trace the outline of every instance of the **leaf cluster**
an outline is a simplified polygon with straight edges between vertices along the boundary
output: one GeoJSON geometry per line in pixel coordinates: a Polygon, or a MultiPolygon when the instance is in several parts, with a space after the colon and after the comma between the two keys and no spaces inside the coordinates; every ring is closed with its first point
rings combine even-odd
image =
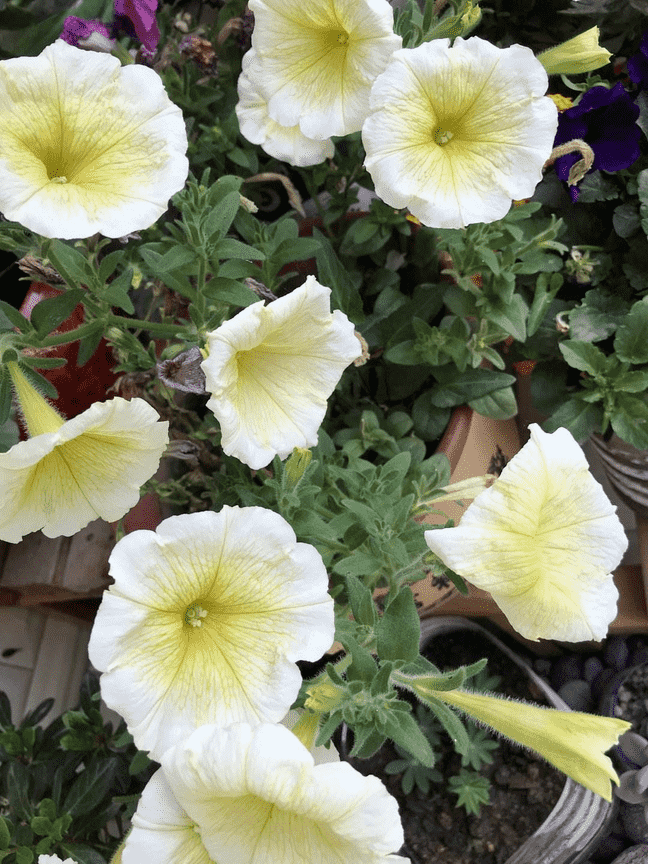
{"type": "Polygon", "coordinates": [[[123,721],[114,733],[110,723],[105,724],[96,706],[99,698],[98,676],[88,673],[83,680],[78,707],[57,718],[45,729],[39,724],[52,708],[54,700],[49,698],[27,714],[19,725],[12,724],[10,703],[5,693],[0,692],[0,860],[7,864],[34,864],[40,854],[56,854],[62,858],[71,857],[80,864],[108,864],[125,832],[124,821],[130,819],[143,788],[157,766],[135,747],[123,721]],[[121,837],[113,835],[115,826],[121,837]],[[107,831],[111,822],[113,834],[107,831]]]}

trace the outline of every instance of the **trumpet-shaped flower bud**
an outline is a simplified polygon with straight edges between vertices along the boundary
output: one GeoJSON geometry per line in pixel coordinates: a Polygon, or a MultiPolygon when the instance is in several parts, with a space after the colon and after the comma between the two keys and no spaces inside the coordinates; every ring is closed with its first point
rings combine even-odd
{"type": "Polygon", "coordinates": [[[387,0],[249,0],[248,6],[256,18],[251,44],[259,56],[260,78],[270,118],[282,126],[290,128],[298,125],[306,138],[322,140],[359,131],[368,112],[369,93],[374,80],[385,68],[393,52],[402,46],[401,37],[393,34],[393,11],[387,0]]]}
{"type": "Polygon", "coordinates": [[[98,232],[116,238],[151,226],[166,210],[169,198],[183,187],[188,173],[187,138],[181,110],[170,101],[158,74],[144,65],[121,66],[118,59],[110,55],[76,48],[59,38],[36,57],[21,57],[0,61],[0,109],[3,121],[0,127],[0,209],[4,216],[43,236],[67,239],[90,236],[98,232]]]}
{"type": "Polygon", "coordinates": [[[115,522],[138,502],[140,486],[154,474],[168,442],[168,425],[147,402],[138,398],[127,401],[119,396],[101,404],[96,403],[73,419],[65,421],[28,382],[16,364],[10,363],[9,367],[25,422],[32,437],[16,444],[0,456],[0,539],[14,543],[19,542],[25,534],[41,529],[47,537],[71,536],[97,518],[115,522]]]}
{"type": "Polygon", "coordinates": [[[579,74],[595,70],[607,64],[612,53],[599,45],[599,28],[595,26],[584,32],[554,47],[540,53],[537,58],[545,68],[548,74],[579,74]]]}
{"type": "Polygon", "coordinates": [[[311,275],[303,285],[266,306],[263,301],[250,305],[208,335],[208,357],[201,365],[206,377],[206,388],[213,394],[207,404],[221,424],[223,450],[256,470],[266,465],[278,454],[283,460],[297,447],[308,448],[317,445],[317,431],[325,415],[327,401],[346,367],[361,354],[361,346],[354,333],[354,326],[340,310],[330,311],[330,289],[319,284],[311,275]]]}
{"type": "Polygon", "coordinates": [[[202,512],[170,517],[153,531],[136,531],[119,540],[110,557],[110,573],[116,582],[104,593],[88,646],[91,662],[102,672],[101,689],[104,701],[124,717],[137,746],[159,761],[166,749],[184,738],[203,723],[281,721],[300,690],[301,676],[295,662],[300,659],[315,661],[330,647],[334,635],[333,602],[328,594],[328,576],[319,553],[310,545],[298,542],[288,523],[276,513],[257,507],[225,507],[219,512],[202,512]]]}
{"type": "Polygon", "coordinates": [[[397,803],[377,777],[364,776],[343,761],[322,761],[283,726],[263,723],[254,727],[240,722],[225,728],[206,724],[162,755],[162,767],[150,780],[142,794],[122,856],[123,864],[139,864],[146,857],[160,864],[226,862],[233,864],[334,864],[408,864],[409,859],[393,854],[404,842],[397,803]]]}
{"type": "Polygon", "coordinates": [[[602,640],[615,616],[618,593],[611,574],[629,545],[615,508],[590,473],[583,452],[566,428],[548,435],[534,423],[530,426],[531,440],[512,459],[492,486],[479,494],[465,512],[458,527],[425,531],[426,544],[442,561],[472,584],[489,592],[517,631],[528,639],[549,638],[571,641],[602,640]]]}
{"type": "Polygon", "coordinates": [[[362,128],[362,139],[367,155],[365,162],[379,197],[392,207],[406,208],[425,225],[455,229],[473,223],[491,222],[505,216],[514,200],[531,197],[542,176],[542,167],[550,155],[557,127],[557,108],[546,95],[548,80],[546,71],[530,49],[516,44],[502,50],[477,36],[464,40],[458,37],[451,48],[449,39],[440,39],[396,52],[386,70],[376,79],[371,92],[371,111],[362,128]]]}

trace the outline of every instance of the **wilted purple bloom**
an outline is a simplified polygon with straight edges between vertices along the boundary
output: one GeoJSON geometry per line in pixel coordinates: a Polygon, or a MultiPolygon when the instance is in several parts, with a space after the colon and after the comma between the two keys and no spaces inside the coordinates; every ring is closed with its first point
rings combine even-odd
{"type": "Polygon", "coordinates": [[[134,36],[139,40],[146,51],[152,54],[156,50],[160,35],[155,16],[158,4],[157,0],[115,0],[115,25],[125,30],[129,35],[134,36]]]}
{"type": "MultiPolygon", "coordinates": [[[[611,89],[597,85],[585,93],[577,105],[560,113],[554,147],[574,139],[581,139],[591,146],[595,156],[591,170],[602,169],[611,173],[629,167],[639,158],[641,130],[635,121],[639,115],[639,109],[619,82],[611,89]]],[[[571,167],[582,158],[580,153],[576,152],[561,157],[554,163],[560,179],[567,181],[571,167]]],[[[577,201],[579,192],[577,186],[569,186],[572,201],[577,201]]]]}
{"type": "Polygon", "coordinates": [[[100,20],[87,20],[74,16],[68,16],[65,20],[60,38],[69,44],[77,47],[86,40],[95,32],[110,40],[110,35],[106,26],[100,20]]]}
{"type": "Polygon", "coordinates": [[[648,88],[648,33],[645,33],[642,37],[640,45],[640,51],[627,60],[627,66],[628,74],[632,81],[641,88],[648,88]]]}

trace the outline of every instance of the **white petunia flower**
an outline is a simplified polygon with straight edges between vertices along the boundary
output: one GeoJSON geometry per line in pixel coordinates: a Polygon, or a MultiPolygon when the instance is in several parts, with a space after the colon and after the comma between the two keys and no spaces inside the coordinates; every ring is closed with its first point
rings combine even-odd
{"type": "Polygon", "coordinates": [[[377,777],[362,775],[346,763],[337,761],[320,764],[300,741],[283,726],[263,723],[254,727],[242,722],[223,728],[213,725],[203,726],[164,754],[161,767],[144,788],[123,853],[122,864],[138,864],[152,855],[157,864],[226,862],[230,864],[367,864],[408,864],[409,859],[393,854],[404,843],[397,803],[377,777]]]}
{"type": "Polygon", "coordinates": [[[98,517],[111,522],[119,519],[139,501],[141,486],[155,473],[168,442],[168,421],[160,421],[158,413],[144,400],[137,398],[128,401],[120,397],[94,404],[76,417],[66,421],[31,387],[15,364],[10,362],[9,367],[31,438],[16,444],[0,456],[0,539],[17,544],[25,534],[41,529],[46,537],[71,536],[98,517]]]}
{"type": "Polygon", "coordinates": [[[513,199],[530,198],[542,176],[542,168],[551,153],[557,126],[558,109],[546,93],[549,78],[543,66],[530,49],[516,44],[503,50],[478,37],[458,38],[450,48],[450,39],[433,40],[418,47],[397,51],[387,69],[376,79],[371,92],[371,112],[363,125],[362,137],[367,156],[364,164],[372,177],[377,195],[390,206],[407,209],[424,224],[431,227],[458,228],[471,224],[492,222],[505,216],[513,199]]]}
{"type": "Polygon", "coordinates": [[[302,134],[299,125],[288,127],[282,126],[270,118],[267,108],[267,103],[262,94],[261,79],[262,70],[257,62],[253,62],[257,54],[252,48],[243,57],[242,72],[238,80],[238,90],[239,100],[235,109],[242,135],[250,142],[261,146],[271,156],[294,165],[302,167],[318,164],[334,155],[335,149],[331,139],[317,140],[307,138],[302,134]]]}
{"type": "Polygon", "coordinates": [[[247,307],[207,336],[209,355],[201,365],[206,377],[206,389],[213,394],[207,405],[215,414],[221,426],[223,450],[256,470],[266,465],[278,454],[283,460],[296,447],[308,448],[317,445],[317,432],[326,412],[327,401],[346,367],[361,354],[361,345],[354,333],[354,326],[340,310],[330,311],[330,289],[319,284],[313,276],[309,276],[303,285],[266,306],[262,300],[247,307]]]}
{"type": "Polygon", "coordinates": [[[322,140],[359,131],[368,112],[371,84],[385,68],[394,51],[402,46],[402,38],[393,33],[393,11],[387,0],[249,0],[248,6],[256,18],[251,44],[259,56],[264,92],[270,117],[285,128],[299,125],[305,137],[322,140]]]}
{"type": "Polygon", "coordinates": [[[615,618],[618,593],[611,574],[629,544],[615,510],[598,482],[591,476],[584,454],[568,430],[561,428],[550,435],[531,423],[531,439],[512,459],[492,486],[479,494],[463,515],[458,527],[425,531],[426,544],[448,566],[476,586],[490,593],[515,629],[527,639],[547,638],[569,641],[602,640],[610,623],[615,618]]]}
{"type": "Polygon", "coordinates": [[[57,855],[51,855],[41,854],[38,859],[38,864],[77,864],[74,860],[70,858],[66,858],[63,862],[57,855]]]}
{"type": "Polygon", "coordinates": [[[109,237],[117,237],[149,227],[167,210],[169,198],[183,187],[188,173],[186,129],[180,109],[169,100],[159,74],[142,65],[122,65],[111,55],[75,48],[59,38],[36,57],[21,57],[0,61],[0,212],[42,236],[65,239],[87,237],[99,232],[109,237]]]}
{"type": "Polygon", "coordinates": [[[205,723],[278,721],[283,718],[299,691],[301,676],[295,660],[317,660],[332,644],[334,631],[333,602],[328,594],[328,576],[319,553],[310,545],[296,542],[294,531],[280,515],[260,507],[225,507],[220,511],[185,514],[168,518],[154,531],[136,531],[119,540],[110,557],[110,574],[116,582],[104,593],[91,635],[89,650],[90,661],[102,672],[101,689],[104,701],[124,717],[137,746],[159,761],[165,750],[205,723]]]}

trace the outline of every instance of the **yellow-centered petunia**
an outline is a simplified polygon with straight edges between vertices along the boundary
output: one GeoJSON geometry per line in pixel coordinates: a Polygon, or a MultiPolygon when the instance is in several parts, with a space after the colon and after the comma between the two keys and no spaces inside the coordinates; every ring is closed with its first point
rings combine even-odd
{"type": "Polygon", "coordinates": [[[304,137],[322,140],[359,131],[369,110],[369,95],[372,83],[385,68],[394,51],[402,46],[402,38],[393,32],[393,11],[387,0],[249,0],[248,6],[256,18],[251,43],[258,56],[261,83],[270,118],[286,128],[299,125],[304,137]]]}
{"type": "Polygon", "coordinates": [[[491,487],[481,492],[467,509],[457,527],[425,531],[425,540],[432,551],[449,567],[477,587],[489,592],[517,631],[530,640],[542,638],[570,641],[602,640],[615,616],[618,593],[611,574],[618,565],[628,544],[623,528],[601,485],[592,477],[584,453],[567,429],[562,428],[549,435],[536,424],[530,424],[531,438],[518,454],[514,456],[491,487]]]}
{"type": "Polygon", "coordinates": [[[408,209],[423,225],[457,229],[473,223],[488,223],[504,217],[514,201],[531,197],[542,176],[542,168],[551,153],[557,127],[557,108],[546,95],[549,77],[530,49],[516,44],[502,50],[481,37],[457,38],[450,48],[450,39],[440,39],[395,52],[386,70],[373,83],[370,100],[371,111],[362,128],[362,139],[367,154],[365,165],[373,180],[377,195],[390,206],[408,209]]]}
{"type": "Polygon", "coordinates": [[[409,864],[409,859],[394,854],[404,841],[397,803],[377,777],[363,775],[345,762],[310,751],[283,725],[263,723],[256,726],[237,722],[225,728],[214,725],[204,725],[164,754],[161,767],[144,788],[122,856],[122,864],[138,864],[147,857],[160,864],[225,862],[235,864],[409,864]]]}
{"type": "Polygon", "coordinates": [[[160,421],[158,413],[144,400],[135,398],[128,401],[120,397],[94,404],[76,417],[67,421],[31,386],[16,363],[8,363],[21,412],[31,437],[16,444],[0,456],[0,539],[14,543],[19,542],[25,534],[41,529],[47,537],[71,536],[97,518],[113,521],[120,519],[139,499],[141,486],[155,473],[168,442],[168,421],[160,421]]]}
{"type": "Polygon", "coordinates": [[[334,155],[334,147],[331,139],[317,140],[306,138],[302,133],[298,124],[290,127],[281,126],[269,117],[266,101],[262,94],[262,68],[258,62],[255,49],[251,49],[243,57],[241,73],[238,80],[238,92],[239,100],[235,109],[241,133],[250,142],[259,145],[271,156],[294,165],[303,167],[320,163],[334,155]]]}
{"type": "Polygon", "coordinates": [[[297,695],[302,679],[295,660],[316,660],[333,644],[333,602],[328,593],[328,576],[319,553],[310,544],[298,543],[290,526],[280,515],[260,507],[223,507],[222,511],[185,514],[168,518],[154,531],[136,531],[119,540],[110,557],[110,574],[116,581],[104,594],[92,631],[88,656],[100,672],[103,701],[123,716],[138,748],[148,750],[158,762],[165,750],[205,723],[281,721],[297,695]]]}
{"type": "Polygon", "coordinates": [[[208,356],[201,365],[206,377],[206,388],[212,395],[206,406],[214,412],[221,426],[223,450],[255,469],[264,468],[277,454],[284,460],[296,447],[307,448],[317,445],[317,432],[326,412],[327,402],[345,368],[363,352],[352,323],[341,310],[330,311],[330,289],[320,284],[310,275],[303,285],[266,306],[263,301],[248,306],[208,335],[208,356]]]}
{"type": "Polygon", "coordinates": [[[113,238],[149,227],[167,210],[169,198],[183,188],[188,173],[187,138],[181,110],[169,100],[159,74],[144,65],[121,65],[118,59],[108,54],[78,49],[59,39],[35,57],[21,57],[0,61],[0,210],[4,216],[43,236],[67,239],[88,237],[98,232],[113,238]]]}

